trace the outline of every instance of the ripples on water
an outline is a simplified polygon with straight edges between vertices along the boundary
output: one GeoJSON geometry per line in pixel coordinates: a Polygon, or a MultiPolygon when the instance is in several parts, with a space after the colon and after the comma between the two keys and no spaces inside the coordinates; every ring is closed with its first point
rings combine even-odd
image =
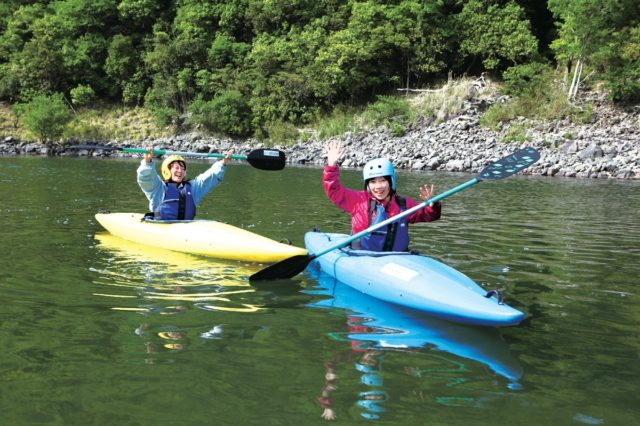
{"type": "MultiPolygon", "coordinates": [[[[20,423],[204,423],[214,417],[223,424],[313,424],[320,421],[322,394],[326,391],[342,425],[378,418],[389,424],[612,424],[632,424],[639,414],[636,403],[639,305],[637,298],[640,188],[636,182],[606,182],[514,177],[498,182],[478,184],[445,200],[442,221],[411,227],[412,246],[464,272],[486,288],[503,288],[508,303],[528,314],[522,326],[496,330],[455,325],[360,297],[314,273],[312,268],[294,279],[254,286],[246,278],[263,266],[222,261],[136,246],[103,233],[92,215],[105,208],[115,211],[145,211],[146,205],[134,182],[136,162],[124,160],[20,158],[2,159],[3,245],[1,292],[4,301],[0,331],[4,345],[2,378],[5,385],[4,414],[20,423]]],[[[279,240],[302,244],[304,232],[316,226],[326,231],[349,232],[349,218],[326,200],[320,182],[320,168],[291,167],[276,173],[230,167],[225,183],[202,202],[199,217],[215,218],[279,240]]],[[[471,178],[465,175],[399,172],[400,192],[416,196],[418,185],[433,182],[441,192],[471,178]]],[[[345,170],[343,180],[354,189],[362,186],[360,172],[345,170]]],[[[198,173],[206,164],[193,162],[189,173],[198,173]]]]}

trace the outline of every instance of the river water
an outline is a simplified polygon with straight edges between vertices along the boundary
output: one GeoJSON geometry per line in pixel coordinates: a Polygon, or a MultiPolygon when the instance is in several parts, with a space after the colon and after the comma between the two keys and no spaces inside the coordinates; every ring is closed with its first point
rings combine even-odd
{"type": "MultiPolygon", "coordinates": [[[[439,425],[637,424],[640,414],[638,406],[640,300],[637,295],[640,267],[640,182],[556,179],[515,176],[496,182],[482,182],[445,200],[442,220],[411,227],[412,246],[462,271],[484,287],[504,289],[509,304],[527,314],[522,325],[498,329],[457,325],[368,299],[320,275],[312,266],[296,278],[252,286],[247,278],[264,265],[228,262],[137,246],[107,235],[93,217],[98,211],[146,212],[146,202],[135,182],[136,159],[8,157],[0,158],[2,214],[0,271],[1,415],[4,424],[166,424],[275,425],[324,424],[323,413],[335,415],[334,424],[439,425]]],[[[319,168],[289,167],[279,172],[265,172],[237,163],[229,166],[225,182],[203,200],[198,217],[221,220],[272,238],[302,245],[304,233],[313,227],[335,232],[349,232],[349,218],[329,203],[321,189],[319,168]]],[[[419,184],[433,182],[440,193],[470,179],[472,175],[400,171],[399,193],[416,197],[419,184]]],[[[359,171],[345,169],[342,180],[349,186],[361,188],[359,171]]],[[[192,161],[188,170],[192,176],[206,168],[206,162],[192,161]]]]}

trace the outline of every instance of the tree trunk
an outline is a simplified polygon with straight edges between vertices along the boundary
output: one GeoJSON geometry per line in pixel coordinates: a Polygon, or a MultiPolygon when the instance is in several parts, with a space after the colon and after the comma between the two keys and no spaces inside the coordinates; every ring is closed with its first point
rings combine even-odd
{"type": "Polygon", "coordinates": [[[569,58],[566,63],[564,69],[564,71],[562,81],[562,90],[567,90],[568,77],[571,70],[572,64],[572,62],[569,58]]]}
{"type": "Polygon", "coordinates": [[[408,57],[407,58],[406,62],[407,66],[406,85],[406,89],[405,96],[409,96],[408,95],[410,88],[410,71],[411,73],[410,61],[408,57]]]}
{"type": "Polygon", "coordinates": [[[581,57],[576,61],[576,65],[574,69],[573,77],[571,85],[569,89],[568,96],[568,100],[571,100],[577,95],[579,86],[581,71],[582,71],[583,63],[581,57]]]}

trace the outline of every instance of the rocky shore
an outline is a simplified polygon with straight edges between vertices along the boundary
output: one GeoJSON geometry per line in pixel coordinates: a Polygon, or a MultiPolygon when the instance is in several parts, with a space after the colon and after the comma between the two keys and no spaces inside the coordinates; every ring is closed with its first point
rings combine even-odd
{"type": "MultiPolygon", "coordinates": [[[[533,146],[541,152],[541,159],[533,166],[525,170],[526,174],[547,176],[608,179],[640,179],[640,106],[623,109],[615,109],[602,99],[591,99],[595,107],[590,123],[578,125],[567,120],[556,122],[533,123],[523,120],[509,124],[526,130],[526,142],[502,142],[509,131],[509,126],[494,132],[480,126],[480,115],[489,102],[485,99],[467,101],[459,114],[437,125],[425,123],[412,126],[402,137],[395,137],[382,128],[364,134],[346,134],[339,138],[344,142],[345,152],[342,161],[342,167],[360,167],[371,158],[388,157],[400,169],[464,172],[477,173],[486,165],[524,146],[533,146]]],[[[165,139],[149,141],[85,141],[81,142],[121,147],[130,146],[140,147],[151,146],[169,150],[203,152],[222,152],[232,148],[236,153],[243,153],[262,146],[259,142],[225,140],[203,137],[196,134],[184,134],[165,139]]],[[[98,156],[129,155],[116,151],[70,149],[60,144],[43,144],[16,140],[6,135],[0,144],[0,155],[29,155],[98,156]]],[[[288,163],[321,165],[325,163],[324,148],[325,141],[312,140],[290,146],[274,146],[286,152],[288,163]]],[[[499,101],[493,98],[489,103],[499,101]]]]}

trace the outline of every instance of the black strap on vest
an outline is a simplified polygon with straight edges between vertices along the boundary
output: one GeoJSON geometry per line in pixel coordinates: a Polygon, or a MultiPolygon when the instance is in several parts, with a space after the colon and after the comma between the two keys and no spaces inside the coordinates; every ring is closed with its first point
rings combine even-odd
{"type": "Polygon", "coordinates": [[[185,216],[186,202],[185,187],[186,186],[182,184],[177,188],[179,192],[178,216],[177,219],[180,220],[184,220],[185,216]]]}
{"type": "MultiPolygon", "coordinates": [[[[396,236],[398,226],[398,222],[396,221],[387,226],[387,232],[384,244],[383,245],[382,251],[392,251],[396,236]]],[[[368,227],[370,227],[372,222],[372,214],[376,207],[377,201],[373,199],[370,199],[370,203],[368,211],[368,227]]],[[[406,211],[406,200],[402,197],[398,195],[395,195],[396,201],[400,208],[400,212],[406,211]]]]}

